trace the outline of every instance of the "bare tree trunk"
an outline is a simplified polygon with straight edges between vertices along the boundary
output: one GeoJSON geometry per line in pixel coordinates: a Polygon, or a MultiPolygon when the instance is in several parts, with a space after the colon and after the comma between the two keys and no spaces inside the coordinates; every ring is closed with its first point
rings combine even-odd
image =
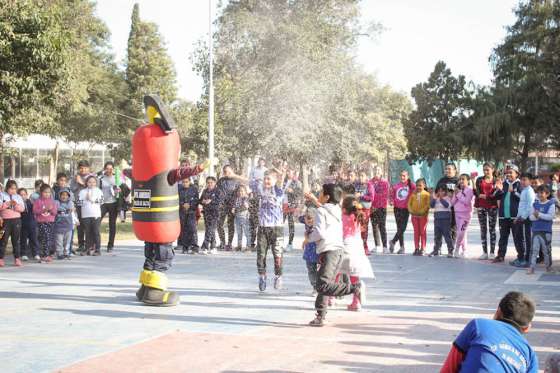
{"type": "Polygon", "coordinates": [[[49,159],[49,184],[52,184],[56,179],[56,175],[58,167],[59,155],[59,142],[57,141],[49,159]]]}
{"type": "Polygon", "coordinates": [[[309,179],[309,167],[306,163],[302,162],[301,161],[300,166],[302,177],[302,181],[303,189],[304,193],[310,192],[309,179]]]}
{"type": "Polygon", "coordinates": [[[0,132],[0,181],[3,185],[5,180],[4,169],[4,155],[5,147],[4,138],[3,140],[4,133],[0,132]]]}

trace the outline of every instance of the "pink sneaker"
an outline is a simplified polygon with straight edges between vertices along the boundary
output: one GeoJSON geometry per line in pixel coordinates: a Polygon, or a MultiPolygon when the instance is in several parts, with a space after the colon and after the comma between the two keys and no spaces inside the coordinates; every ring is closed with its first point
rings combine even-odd
{"type": "Polygon", "coordinates": [[[18,267],[22,267],[23,265],[21,260],[19,259],[21,258],[16,258],[15,261],[15,266],[18,267]]]}
{"type": "Polygon", "coordinates": [[[4,259],[0,259],[0,267],[4,267],[5,265],[4,259]]]}
{"type": "Polygon", "coordinates": [[[356,312],[361,311],[361,305],[357,296],[354,295],[353,300],[351,304],[347,306],[347,310],[356,312]]]}
{"type": "Polygon", "coordinates": [[[54,260],[53,259],[52,256],[48,255],[50,256],[45,257],[45,262],[50,263],[54,260]]]}

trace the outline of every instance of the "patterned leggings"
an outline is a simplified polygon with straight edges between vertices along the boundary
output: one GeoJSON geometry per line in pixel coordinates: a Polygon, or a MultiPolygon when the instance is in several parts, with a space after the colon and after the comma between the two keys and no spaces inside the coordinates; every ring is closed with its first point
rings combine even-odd
{"type": "Polygon", "coordinates": [[[38,223],[38,238],[40,249],[40,256],[45,257],[53,254],[54,250],[54,223],[38,223]]]}
{"type": "Polygon", "coordinates": [[[294,217],[294,213],[292,212],[288,212],[284,214],[284,222],[287,218],[288,222],[289,234],[289,245],[292,245],[294,240],[295,232],[294,217]]]}
{"type": "Polygon", "coordinates": [[[496,228],[498,209],[496,208],[478,208],[477,212],[481,233],[481,240],[484,253],[488,253],[488,246],[487,237],[488,229],[490,232],[490,252],[493,253],[495,252],[496,240],[496,228]]]}

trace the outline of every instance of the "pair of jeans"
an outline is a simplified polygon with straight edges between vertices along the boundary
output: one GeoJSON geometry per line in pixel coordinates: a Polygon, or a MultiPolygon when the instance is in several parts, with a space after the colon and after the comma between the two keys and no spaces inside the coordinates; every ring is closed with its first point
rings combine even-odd
{"type": "Polygon", "coordinates": [[[171,268],[173,260],[175,254],[174,252],[172,243],[155,243],[145,242],[145,247],[144,252],[145,256],[145,260],[143,268],[149,271],[154,271],[165,272],[171,268]]]}
{"type": "Polygon", "coordinates": [[[523,237],[523,224],[515,223],[515,220],[511,218],[500,218],[499,222],[500,232],[499,244],[498,257],[503,258],[506,256],[508,244],[510,233],[512,234],[514,243],[517,253],[517,258],[520,260],[524,260],[525,254],[524,250],[523,237]]]}
{"type": "Polygon", "coordinates": [[[37,233],[37,226],[35,222],[27,226],[22,226],[20,238],[21,255],[24,256],[35,257],[33,256],[39,255],[39,247],[37,233]]]}
{"type": "Polygon", "coordinates": [[[92,218],[82,218],[83,227],[85,235],[86,243],[86,250],[94,249],[96,252],[100,252],[101,247],[100,238],[100,226],[101,218],[96,218],[90,217],[92,218]]]}
{"type": "Polygon", "coordinates": [[[258,209],[259,211],[259,203],[258,198],[251,198],[249,201],[249,215],[250,235],[251,233],[249,246],[253,247],[255,245],[256,241],[259,224],[258,209]]]}
{"type": "Polygon", "coordinates": [[[78,246],[79,250],[80,250],[84,249],[85,245],[85,232],[84,228],[82,215],[81,210],[81,206],[76,206],[76,213],[80,224],[77,226],[78,246]]]}
{"type": "Polygon", "coordinates": [[[265,227],[261,226],[258,228],[257,243],[257,269],[259,275],[266,275],[266,261],[268,250],[272,251],[274,260],[275,276],[282,276],[283,266],[283,258],[282,249],[278,242],[278,238],[283,235],[283,227],[265,227]]]}
{"type": "Polygon", "coordinates": [[[425,250],[426,246],[427,238],[427,234],[428,216],[412,216],[411,219],[414,231],[414,246],[416,250],[420,249],[425,250]]]}
{"type": "Polygon", "coordinates": [[[15,259],[20,258],[21,254],[20,250],[21,228],[21,218],[16,218],[12,219],[5,219],[3,224],[4,234],[0,242],[0,259],[4,258],[7,245],[9,239],[11,240],[13,251],[13,255],[15,259]]]}
{"type": "Polygon", "coordinates": [[[55,237],[56,253],[58,256],[65,255],[70,255],[70,245],[69,247],[72,237],[72,230],[70,230],[66,232],[59,232],[55,233],[55,237]]]}
{"type": "Polygon", "coordinates": [[[306,262],[306,266],[307,270],[308,278],[312,288],[316,290],[317,286],[318,266],[318,264],[314,262],[306,262]]]}
{"type": "Polygon", "coordinates": [[[394,207],[394,213],[397,227],[397,231],[395,235],[391,241],[393,244],[399,242],[401,248],[404,247],[404,234],[408,225],[409,213],[408,209],[404,208],[398,208],[394,207]]]}
{"type": "Polygon", "coordinates": [[[316,289],[318,293],[315,303],[315,307],[318,314],[323,317],[326,315],[328,307],[328,298],[331,296],[343,296],[351,294],[355,292],[356,286],[348,282],[337,282],[336,279],[342,264],[344,254],[342,249],[341,249],[324,252],[319,255],[319,267],[317,275],[317,282],[316,289]]]}
{"type": "Polygon", "coordinates": [[[113,248],[116,234],[116,224],[118,213],[118,202],[111,203],[105,203],[101,205],[101,222],[107,213],[109,214],[109,238],[107,248],[113,248]]]}
{"type": "Polygon", "coordinates": [[[246,243],[249,247],[250,244],[251,236],[249,220],[249,217],[247,213],[243,214],[244,213],[235,215],[235,228],[237,235],[238,243],[238,247],[242,248],[243,240],[244,235],[246,239],[246,243]]]}
{"type": "Polygon", "coordinates": [[[223,207],[220,211],[218,223],[218,233],[220,241],[220,245],[224,248],[227,245],[231,246],[233,239],[235,226],[234,221],[235,216],[231,208],[227,207],[223,207]],[[226,242],[225,233],[225,229],[224,225],[226,222],[227,219],[228,234],[227,243],[226,242]]]}
{"type": "Polygon", "coordinates": [[[288,244],[292,246],[295,234],[294,216],[294,212],[286,212],[284,215],[284,222],[287,218],[288,222],[289,234],[289,240],[288,244]]]}
{"type": "Polygon", "coordinates": [[[436,218],[434,222],[434,252],[440,252],[442,244],[442,237],[444,238],[448,249],[449,254],[453,253],[454,249],[453,241],[451,237],[451,219],[443,218],[445,219],[438,219],[436,218]]]}
{"type": "Polygon", "coordinates": [[[376,247],[378,247],[382,245],[385,249],[387,246],[386,217],[386,208],[372,208],[370,217],[372,229],[372,233],[374,237],[376,247]]]}
{"type": "Polygon", "coordinates": [[[54,244],[54,223],[37,223],[38,231],[38,239],[40,247],[40,256],[44,257],[52,255],[55,249],[54,244]]]}

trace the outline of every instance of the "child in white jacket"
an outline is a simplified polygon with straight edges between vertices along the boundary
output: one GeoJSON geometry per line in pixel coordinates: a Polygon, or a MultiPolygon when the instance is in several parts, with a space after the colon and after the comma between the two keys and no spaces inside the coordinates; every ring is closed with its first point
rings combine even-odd
{"type": "Polygon", "coordinates": [[[342,218],[342,213],[340,205],[342,190],[334,184],[325,184],[318,199],[308,192],[305,197],[318,206],[314,224],[313,230],[308,236],[305,242],[315,242],[317,246],[317,253],[319,257],[319,267],[317,279],[317,290],[318,294],[315,302],[316,316],[308,325],[319,327],[324,326],[328,305],[328,296],[343,296],[355,293],[361,304],[364,304],[365,296],[365,288],[361,281],[355,284],[345,283],[337,283],[335,279],[342,264],[344,253],[342,218]]]}

